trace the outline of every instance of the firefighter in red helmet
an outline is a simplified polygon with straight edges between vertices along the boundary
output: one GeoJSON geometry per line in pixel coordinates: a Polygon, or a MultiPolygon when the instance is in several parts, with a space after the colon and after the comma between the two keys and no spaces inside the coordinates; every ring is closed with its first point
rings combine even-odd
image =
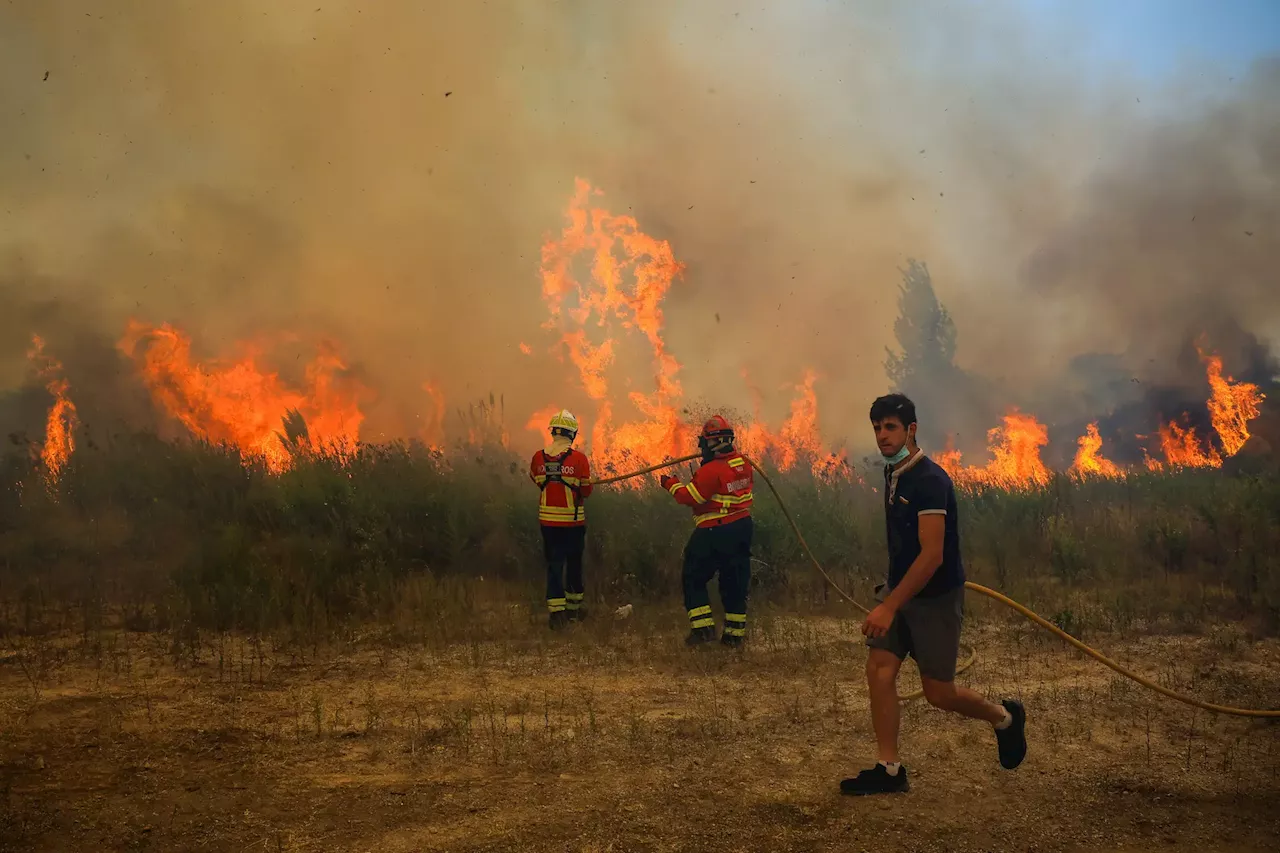
{"type": "Polygon", "coordinates": [[[701,464],[688,484],[671,475],[662,477],[661,483],[679,503],[692,508],[695,528],[684,550],[682,573],[684,598],[691,628],[685,643],[691,646],[714,640],[717,633],[706,585],[718,574],[721,597],[725,610],[725,624],[721,640],[724,645],[738,647],[744,642],[752,540],[754,529],[751,513],[753,498],[753,470],[747,459],[734,448],[734,431],[723,417],[715,415],[706,422],[699,437],[701,464]]]}
{"type": "Polygon", "coordinates": [[[546,595],[550,627],[554,629],[585,617],[584,600],[583,556],[585,548],[585,501],[592,492],[589,461],[585,454],[573,447],[578,431],[578,420],[567,410],[562,410],[550,418],[549,429],[552,440],[549,446],[534,453],[530,463],[529,477],[541,490],[538,512],[547,570],[546,595]]]}

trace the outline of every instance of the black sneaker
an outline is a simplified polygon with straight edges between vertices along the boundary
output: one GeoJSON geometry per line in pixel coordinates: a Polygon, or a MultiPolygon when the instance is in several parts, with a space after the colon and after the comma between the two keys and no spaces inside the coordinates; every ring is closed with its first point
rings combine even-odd
{"type": "Polygon", "coordinates": [[[1005,699],[1001,703],[1013,718],[1008,728],[995,730],[998,747],[1000,764],[1006,769],[1014,769],[1021,763],[1027,752],[1025,733],[1026,714],[1022,703],[1016,700],[1005,699]]]}
{"type": "Polygon", "coordinates": [[[883,764],[878,763],[871,768],[861,771],[856,778],[843,779],[840,784],[841,794],[855,796],[894,793],[904,793],[910,790],[906,768],[900,765],[896,775],[891,775],[883,764]]]}
{"type": "Polygon", "coordinates": [[[716,631],[714,627],[704,627],[691,630],[685,641],[686,646],[691,647],[714,641],[716,638],[716,631]]]}

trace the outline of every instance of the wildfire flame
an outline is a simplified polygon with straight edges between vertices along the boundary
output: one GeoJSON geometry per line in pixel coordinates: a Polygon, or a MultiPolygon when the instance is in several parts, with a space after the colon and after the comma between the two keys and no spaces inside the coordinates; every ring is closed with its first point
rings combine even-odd
{"type": "Polygon", "coordinates": [[[1147,458],[1147,467],[1152,470],[1161,470],[1167,466],[1175,468],[1196,467],[1221,467],[1222,457],[1211,449],[1207,448],[1193,428],[1183,428],[1176,423],[1171,422],[1160,427],[1158,432],[1162,451],[1165,458],[1164,462],[1147,458]]]}
{"type": "Polygon", "coordinates": [[[1003,425],[988,431],[988,447],[993,459],[984,467],[962,466],[960,453],[949,447],[934,460],[944,468],[956,483],[962,485],[983,485],[1014,490],[1047,483],[1050,478],[1050,472],[1041,459],[1040,449],[1048,443],[1048,429],[1032,415],[1023,413],[1014,408],[1003,417],[1003,425]]]}
{"type": "Polygon", "coordinates": [[[813,475],[822,480],[830,480],[839,476],[855,476],[847,464],[846,451],[833,452],[823,444],[818,427],[818,403],[815,388],[817,377],[814,371],[806,370],[803,382],[795,387],[796,395],[793,399],[789,416],[778,432],[772,432],[760,422],[758,391],[753,395],[756,399],[755,421],[746,428],[739,442],[740,448],[749,456],[762,459],[768,457],[783,471],[789,471],[800,459],[809,458],[813,475]]]}
{"type": "Polygon", "coordinates": [[[358,405],[363,388],[338,376],[346,367],[338,353],[326,345],[306,368],[306,388],[301,390],[287,387],[276,373],[258,367],[258,353],[251,350],[237,361],[217,361],[204,365],[192,363],[189,337],[167,323],[156,327],[132,320],[119,347],[137,363],[155,401],[196,436],[214,443],[234,445],[247,455],[262,458],[270,470],[280,473],[291,465],[292,453],[279,432],[294,411],[305,421],[306,435],[301,441],[303,448],[326,448],[342,453],[354,447],[363,417],[358,405]]]}
{"type": "MultiPolygon", "coordinates": [[[[1260,416],[1260,406],[1265,398],[1256,385],[1224,377],[1221,358],[1198,348],[1206,373],[1211,392],[1207,404],[1211,422],[1222,450],[1215,450],[1194,428],[1171,421],[1160,426],[1158,432],[1162,460],[1146,456],[1146,467],[1154,472],[1170,468],[1221,467],[1225,459],[1238,453],[1250,437],[1248,423],[1260,416]]],[[[1049,472],[1040,460],[1039,448],[1047,443],[1047,430],[1031,416],[1012,413],[1005,417],[1005,427],[989,432],[989,449],[995,460],[984,468],[964,467],[960,455],[950,444],[935,460],[949,472],[958,484],[1002,486],[1008,488],[1024,488],[1049,481],[1049,472]]],[[[1085,434],[1078,439],[1078,449],[1069,473],[1074,476],[1124,477],[1127,472],[1100,454],[1102,441],[1095,421],[1088,426],[1085,434]]]]}
{"type": "Polygon", "coordinates": [[[1237,383],[1229,376],[1223,379],[1221,358],[1215,355],[1207,355],[1200,350],[1201,359],[1206,363],[1208,381],[1212,392],[1207,404],[1212,424],[1227,457],[1234,456],[1250,438],[1248,423],[1260,415],[1260,404],[1266,399],[1255,384],[1241,382],[1237,383]]]}
{"type": "MultiPolygon", "coordinates": [[[[542,248],[542,293],[551,315],[543,328],[562,332],[553,350],[576,366],[582,389],[597,409],[589,431],[593,468],[602,472],[615,472],[689,453],[699,426],[682,418],[678,408],[683,392],[678,376],[681,366],[664,341],[662,300],[684,269],[668,242],[642,233],[635,219],[589,205],[592,196],[603,195],[586,181],[578,178],[566,215],[567,223],[558,238],[548,239],[542,248]],[[625,423],[615,423],[615,404],[607,375],[618,354],[616,323],[623,330],[638,330],[651,350],[655,390],[650,394],[631,391],[626,399],[639,418],[625,423]],[[589,279],[581,281],[574,277],[574,262],[582,255],[589,261],[589,279]],[[605,333],[598,343],[586,333],[591,321],[605,333]]],[[[770,455],[783,471],[793,466],[799,457],[811,458],[815,473],[827,478],[848,470],[843,455],[825,450],[817,430],[817,402],[813,387],[816,378],[810,371],[798,391],[790,417],[776,435],[759,424],[737,425],[743,450],[759,456],[770,455]]],[[[559,406],[550,406],[532,415],[525,428],[543,434],[548,418],[559,406]]]]}
{"type": "Polygon", "coordinates": [[[1161,426],[1158,433],[1164,462],[1148,458],[1147,467],[1152,470],[1161,470],[1167,466],[1174,468],[1197,467],[1220,467],[1225,459],[1237,454],[1250,437],[1248,423],[1260,416],[1260,406],[1265,397],[1254,383],[1236,382],[1230,375],[1224,378],[1222,359],[1216,355],[1207,353],[1197,345],[1197,351],[1206,368],[1206,374],[1211,393],[1207,401],[1211,424],[1221,446],[1221,453],[1209,445],[1190,427],[1184,428],[1173,421],[1161,426]]]}
{"type": "Polygon", "coordinates": [[[1123,476],[1122,470],[1114,463],[1101,455],[1102,438],[1099,433],[1097,422],[1088,425],[1086,433],[1078,439],[1078,449],[1069,472],[1078,477],[1092,476],[1097,477],[1117,478],[1123,476]]]}
{"type": "Polygon", "coordinates": [[[32,348],[28,353],[28,358],[37,364],[38,375],[45,381],[47,390],[55,399],[47,415],[45,437],[40,454],[41,461],[46,471],[47,480],[51,485],[56,483],[75,448],[73,431],[77,422],[77,413],[74,405],[68,397],[69,383],[61,374],[62,366],[59,362],[46,354],[44,341],[37,335],[33,335],[32,348]]]}
{"type": "MultiPolygon", "coordinates": [[[[560,235],[546,238],[541,250],[541,290],[550,315],[542,328],[558,333],[551,352],[574,366],[581,391],[595,408],[583,434],[597,473],[616,473],[690,453],[699,427],[682,407],[681,365],[664,340],[663,300],[684,269],[668,242],[643,233],[633,217],[614,214],[592,202],[604,193],[578,178],[560,235]],[[608,374],[624,355],[622,333],[637,332],[650,353],[653,392],[628,391],[623,400],[613,389],[608,374]]],[[[136,362],[157,404],[196,436],[264,459],[273,472],[286,470],[297,451],[321,447],[342,452],[356,444],[364,417],[358,404],[365,390],[345,376],[343,359],[327,345],[307,367],[304,388],[289,388],[277,374],[260,367],[256,348],[237,360],[193,364],[188,337],[168,324],[155,327],[131,320],[120,346],[136,362]]],[[[1199,349],[1211,392],[1206,404],[1220,450],[1191,428],[1172,421],[1158,428],[1162,461],[1148,457],[1147,467],[1217,467],[1244,447],[1264,399],[1257,386],[1224,376],[1222,358],[1199,349]]],[[[832,451],[820,437],[815,372],[806,369],[793,397],[789,415],[776,432],[763,424],[757,391],[753,421],[736,426],[741,450],[784,471],[806,463],[818,479],[856,478],[843,451],[832,451]]],[[[1022,489],[1049,483],[1052,474],[1041,458],[1049,432],[1035,417],[1013,408],[987,436],[990,463],[968,467],[951,443],[935,457],[959,485],[1022,489]]],[[[59,472],[73,449],[70,431],[75,415],[64,380],[50,378],[48,387],[55,397],[43,457],[50,472],[59,472]]],[[[459,412],[469,444],[509,446],[504,404],[490,397],[459,412]]],[[[1096,421],[1078,439],[1071,476],[1123,477],[1126,471],[1102,455],[1102,441],[1096,421]]],[[[445,395],[431,383],[425,383],[429,409],[419,434],[434,451],[443,450],[445,395]]],[[[550,404],[530,414],[524,428],[545,436],[549,417],[563,405],[550,404]]],[[[519,353],[532,357],[533,347],[521,340],[519,353]]]]}
{"type": "Polygon", "coordinates": [[[617,470],[629,463],[652,464],[686,451],[693,439],[688,426],[680,420],[675,405],[683,393],[677,375],[681,365],[668,351],[662,335],[663,320],[662,299],[684,266],[676,260],[669,244],[640,232],[635,218],[615,215],[589,204],[591,195],[603,195],[586,181],[578,178],[566,216],[568,222],[558,239],[548,239],[542,248],[542,293],[551,315],[543,328],[563,330],[557,349],[577,367],[584,391],[597,407],[590,433],[592,455],[599,470],[617,470]],[[614,319],[625,329],[639,329],[652,350],[657,390],[652,395],[631,392],[629,400],[645,421],[615,425],[606,372],[614,360],[614,319]],[[573,262],[581,253],[590,256],[590,281],[583,283],[574,278],[573,262]],[[585,328],[594,315],[597,326],[605,328],[606,338],[597,345],[589,339],[585,328]]]}

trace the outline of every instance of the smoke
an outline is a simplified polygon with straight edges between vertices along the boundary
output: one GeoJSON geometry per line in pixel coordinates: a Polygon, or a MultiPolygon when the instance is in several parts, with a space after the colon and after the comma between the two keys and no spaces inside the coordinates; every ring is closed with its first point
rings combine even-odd
{"type": "MultiPolygon", "coordinates": [[[[1025,264],[1025,279],[1053,308],[1066,314],[1063,333],[1087,348],[1128,346],[1136,357],[1165,359],[1192,334],[1271,328],[1280,316],[1280,300],[1274,282],[1280,251],[1276,235],[1280,212],[1280,60],[1259,65],[1232,98],[1207,102],[1188,117],[1178,117],[1127,139],[1087,185],[1072,216],[1045,239],[1025,264]]],[[[1218,339],[1211,343],[1226,348],[1248,345],[1245,340],[1218,339]]],[[[1182,365],[1163,362],[1174,372],[1182,365]]]]}
{"type": "MultiPolygon", "coordinates": [[[[900,268],[909,256],[928,260],[938,294],[957,322],[960,363],[1011,402],[1031,399],[1083,352],[1120,352],[1127,367],[1170,364],[1201,319],[1231,320],[1252,334],[1278,319],[1266,276],[1276,255],[1277,67],[1264,65],[1214,100],[1148,90],[1104,68],[1105,88],[1080,77],[1067,51],[1048,59],[1029,46],[1026,23],[1001,4],[622,2],[359,3],[354,0],[94,3],[18,0],[0,8],[0,234],[0,282],[9,305],[0,369],[10,388],[23,383],[23,348],[36,331],[65,364],[77,406],[145,423],[135,384],[115,348],[130,317],[183,327],[203,355],[233,353],[237,341],[295,335],[280,369],[328,339],[375,394],[362,434],[372,438],[413,434],[434,407],[424,382],[442,389],[451,409],[494,392],[505,396],[510,433],[519,442],[526,414],[555,403],[592,416],[573,367],[556,359],[538,272],[542,240],[559,232],[578,175],[605,192],[599,205],[635,216],[644,232],[669,241],[686,271],[664,300],[668,340],[689,398],[749,410],[752,384],[761,390],[765,417],[779,421],[806,366],[816,368],[824,433],[866,444],[865,407],[884,387],[883,348],[891,343],[900,268]],[[1151,104],[1179,104],[1176,121],[1151,104]]],[[[620,347],[614,391],[651,390],[654,371],[644,344],[620,347]]],[[[991,424],[958,410],[955,429],[979,435],[991,424]]]]}
{"type": "Polygon", "coordinates": [[[1269,339],[1280,324],[1280,292],[1274,283],[1280,263],[1280,83],[1280,60],[1260,63],[1232,95],[1197,104],[1198,109],[1144,129],[1123,143],[1080,193],[1073,215],[1050,233],[1028,257],[1020,279],[1043,316],[1041,329],[1056,346],[1028,348],[1029,358],[1084,352],[1112,354],[1094,364],[1108,367],[1089,382],[1083,360],[1075,361],[1076,394],[1040,394],[1044,407],[1065,429],[1102,417],[1104,434],[1117,458],[1135,459],[1139,452],[1134,436],[1175,419],[1193,426],[1201,434],[1211,433],[1205,404],[1208,388],[1199,348],[1222,356],[1227,374],[1267,388],[1280,373],[1269,339]]]}
{"type": "Polygon", "coordinates": [[[63,302],[54,295],[56,284],[25,268],[22,258],[12,258],[6,265],[9,271],[0,281],[0,300],[8,308],[0,317],[0,364],[4,371],[0,386],[10,390],[0,393],[0,426],[14,442],[42,442],[50,400],[37,368],[27,360],[34,343],[33,334],[43,339],[45,354],[53,357],[60,366],[59,375],[77,377],[75,401],[81,423],[100,438],[126,428],[159,428],[145,388],[114,349],[113,342],[103,336],[92,295],[86,295],[80,303],[63,302]]]}

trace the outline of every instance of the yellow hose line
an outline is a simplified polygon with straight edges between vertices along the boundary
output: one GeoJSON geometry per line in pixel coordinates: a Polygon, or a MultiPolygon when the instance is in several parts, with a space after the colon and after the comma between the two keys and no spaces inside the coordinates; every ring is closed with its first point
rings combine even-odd
{"type": "Polygon", "coordinates": [[[589,481],[590,485],[605,485],[629,479],[696,459],[700,459],[702,454],[692,454],[687,456],[654,465],[635,471],[602,479],[593,479],[589,481]]]}
{"type": "Polygon", "coordinates": [[[1021,604],[994,590],[972,582],[966,582],[966,588],[981,593],[1013,609],[1046,630],[1054,634],[1107,667],[1149,689],[1174,700],[1211,712],[1246,717],[1280,719],[1280,710],[1247,709],[1210,703],[1181,694],[1162,686],[1143,676],[1128,669],[1077,639],[1021,604]]]}
{"type": "MultiPolygon", "coordinates": [[[[1128,669],[1069,634],[1023,605],[994,590],[973,582],[965,582],[965,588],[987,596],[1011,608],[1033,622],[1119,674],[1163,696],[1191,706],[1215,713],[1254,718],[1280,719],[1280,710],[1249,709],[1211,703],[1178,693],[1128,669]]],[[[813,554],[793,517],[772,481],[754,460],[747,458],[753,469],[759,473],[774,496],[797,538],[816,569],[837,594],[865,614],[869,610],[842,590],[828,574],[813,554]]],[[[698,453],[674,461],[662,463],[639,471],[594,482],[600,484],[615,482],[699,458],[698,453]]],[[[957,675],[969,668],[976,661],[976,651],[971,650],[967,659],[957,667],[957,675]]],[[[898,698],[904,702],[923,696],[922,689],[898,698]]]]}

